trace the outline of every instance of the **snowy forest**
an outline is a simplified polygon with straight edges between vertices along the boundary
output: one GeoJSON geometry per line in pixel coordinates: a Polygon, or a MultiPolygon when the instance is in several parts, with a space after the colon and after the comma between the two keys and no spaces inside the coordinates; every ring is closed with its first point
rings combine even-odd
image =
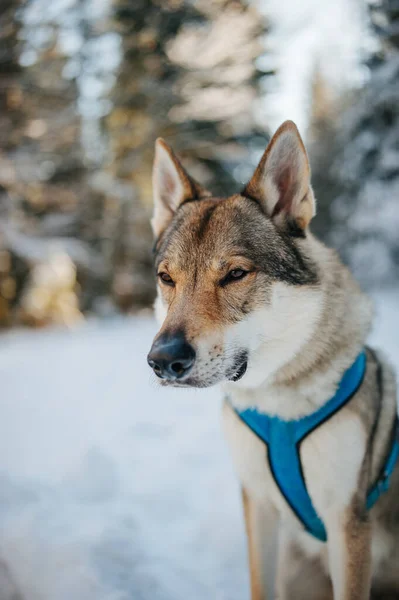
{"type": "Polygon", "coordinates": [[[247,600],[248,592],[245,540],[238,486],[220,430],[220,399],[213,389],[199,393],[158,389],[145,362],[156,326],[151,312],[155,294],[150,221],[152,209],[151,173],[155,139],[160,135],[173,147],[190,173],[216,195],[226,195],[243,189],[275,129],[286,119],[295,120],[308,149],[318,212],[311,229],[338,252],[376,302],[376,324],[370,340],[383,348],[399,369],[399,0],[59,0],[0,0],[0,381],[0,600],[247,600]]]}
{"type": "Polygon", "coordinates": [[[150,306],[154,297],[154,280],[151,267],[151,170],[155,137],[162,136],[174,147],[191,173],[218,194],[227,195],[243,187],[275,128],[287,117],[296,121],[309,148],[319,212],[314,230],[340,251],[365,286],[392,286],[398,278],[398,213],[395,208],[399,178],[397,124],[399,10],[396,2],[387,0],[367,5],[361,0],[340,0],[332,4],[309,0],[305,3],[264,1],[108,0],[3,0],[0,7],[0,323],[4,326],[75,322],[90,314],[104,316],[150,306]]]}

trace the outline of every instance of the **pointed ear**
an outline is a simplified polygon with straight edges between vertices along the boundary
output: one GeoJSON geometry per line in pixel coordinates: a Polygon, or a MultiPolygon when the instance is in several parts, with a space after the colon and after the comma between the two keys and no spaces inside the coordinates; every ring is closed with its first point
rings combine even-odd
{"type": "Polygon", "coordinates": [[[193,179],[188,175],[170,147],[166,143],[163,139],[157,138],[155,146],[155,156],[153,168],[153,185],[154,207],[153,217],[151,221],[154,234],[157,238],[171,221],[176,210],[185,200],[212,196],[210,192],[203,188],[193,179]]]}
{"type": "Polygon", "coordinates": [[[301,233],[305,230],[315,213],[315,202],[310,182],[310,167],[305,147],[295,124],[291,121],[286,121],[279,128],[270,142],[252,178],[244,190],[244,194],[253,198],[260,203],[269,217],[273,219],[276,224],[283,226],[288,226],[301,233]]]}

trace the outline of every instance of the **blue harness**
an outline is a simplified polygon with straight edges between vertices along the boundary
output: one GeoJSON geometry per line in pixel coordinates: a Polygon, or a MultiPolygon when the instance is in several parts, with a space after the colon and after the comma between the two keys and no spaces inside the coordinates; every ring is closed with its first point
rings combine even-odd
{"type": "MultiPolygon", "coordinates": [[[[297,420],[286,421],[276,417],[271,417],[254,409],[239,410],[233,409],[242,420],[268,447],[268,460],[272,475],[278,487],[292,510],[303,524],[308,532],[321,541],[327,541],[327,534],[324,524],[316,512],[306,487],[299,453],[301,442],[313,431],[330,418],[351,399],[359,388],[363,380],[366,368],[366,354],[362,352],[351,367],[346,371],[334,396],[325,404],[313,413],[297,420]]],[[[399,432],[398,419],[396,419],[395,432],[393,443],[378,480],[369,491],[366,502],[367,509],[371,509],[381,494],[389,488],[389,482],[399,454],[399,432]]]]}

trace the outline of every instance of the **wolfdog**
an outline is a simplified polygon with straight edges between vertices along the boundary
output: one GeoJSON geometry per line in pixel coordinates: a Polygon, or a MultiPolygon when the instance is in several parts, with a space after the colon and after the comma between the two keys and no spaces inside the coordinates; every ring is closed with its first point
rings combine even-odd
{"type": "Polygon", "coordinates": [[[381,354],[365,345],[372,317],[372,304],[335,253],[313,236],[309,228],[316,206],[311,184],[308,156],[295,124],[287,120],[275,133],[244,191],[226,198],[215,197],[189,176],[165,141],[157,139],[153,173],[154,207],[152,225],[156,240],[154,248],[158,293],[155,308],[161,326],[147,358],[161,385],[204,387],[220,384],[223,394],[223,425],[241,486],[247,535],[252,600],[278,599],[283,600],[356,600],[399,598],[399,449],[395,378],[392,368],[381,354]]]}

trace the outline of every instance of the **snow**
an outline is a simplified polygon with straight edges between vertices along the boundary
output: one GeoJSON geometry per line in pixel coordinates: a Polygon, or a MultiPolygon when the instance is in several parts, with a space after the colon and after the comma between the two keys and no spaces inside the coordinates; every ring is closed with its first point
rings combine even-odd
{"type": "MultiPolygon", "coordinates": [[[[217,390],[197,391],[159,389],[146,366],[146,355],[156,328],[151,318],[130,318],[88,323],[73,332],[58,329],[35,332],[20,331],[0,336],[0,379],[2,386],[0,407],[0,559],[6,563],[17,587],[26,600],[203,600],[245,600],[248,596],[245,541],[238,486],[220,430],[220,400],[217,390]]],[[[399,364],[399,325],[397,317],[398,291],[390,291],[378,294],[376,327],[372,337],[399,364]]]]}
{"type": "Polygon", "coordinates": [[[23,595],[30,600],[181,599],[190,598],[243,599],[247,583],[243,528],[240,518],[239,492],[219,429],[219,398],[215,389],[208,392],[161,390],[151,378],[145,357],[156,329],[152,320],[127,319],[87,325],[73,332],[58,330],[8,335],[0,339],[0,378],[2,382],[0,409],[0,555],[7,564],[23,595]]]}

